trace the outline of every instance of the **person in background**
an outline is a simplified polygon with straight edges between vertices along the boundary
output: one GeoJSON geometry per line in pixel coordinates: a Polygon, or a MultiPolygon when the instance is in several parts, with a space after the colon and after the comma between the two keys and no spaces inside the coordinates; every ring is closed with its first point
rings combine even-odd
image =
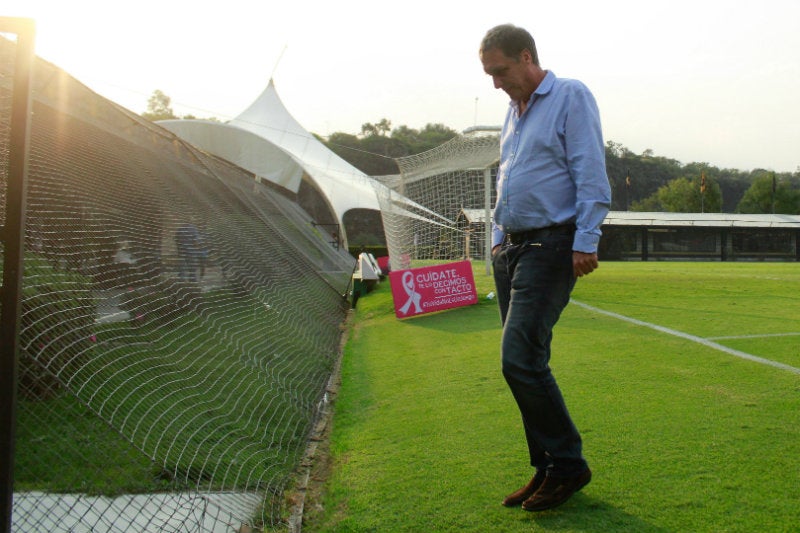
{"type": "Polygon", "coordinates": [[[527,511],[543,511],[560,505],[591,481],[592,473],[582,451],[582,441],[549,365],[553,329],[567,303],[577,278],[592,273],[598,266],[597,248],[601,234],[600,227],[610,207],[611,193],[605,166],[605,154],[598,108],[591,92],[579,81],[557,77],[553,72],[541,68],[533,37],[524,29],[507,23],[490,29],[481,42],[479,55],[485,73],[492,78],[495,88],[502,89],[511,99],[501,133],[501,155],[497,178],[497,199],[493,221],[493,268],[502,328],[502,372],[521,414],[533,475],[528,483],[503,499],[504,506],[520,506],[527,511]]]}
{"type": "Polygon", "coordinates": [[[179,258],[179,278],[184,281],[197,282],[201,258],[201,251],[203,246],[200,232],[194,221],[182,224],[177,229],[174,236],[175,243],[179,258]]]}

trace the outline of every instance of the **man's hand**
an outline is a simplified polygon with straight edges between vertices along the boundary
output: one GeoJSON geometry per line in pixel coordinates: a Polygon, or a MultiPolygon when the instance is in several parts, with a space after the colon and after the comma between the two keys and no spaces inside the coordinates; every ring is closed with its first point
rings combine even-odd
{"type": "Polygon", "coordinates": [[[586,253],[575,251],[573,251],[573,268],[575,277],[580,277],[589,274],[598,268],[598,257],[596,253],[586,253]]]}

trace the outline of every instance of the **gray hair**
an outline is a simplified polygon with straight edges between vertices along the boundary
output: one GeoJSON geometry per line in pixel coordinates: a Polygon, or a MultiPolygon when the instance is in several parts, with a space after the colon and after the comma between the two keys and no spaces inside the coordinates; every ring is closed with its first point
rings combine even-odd
{"type": "Polygon", "coordinates": [[[533,37],[526,29],[509,24],[504,24],[496,26],[488,31],[481,42],[479,53],[482,54],[491,49],[499,49],[506,57],[518,59],[523,50],[528,50],[531,54],[533,63],[538,66],[539,64],[538,55],[533,37]]]}

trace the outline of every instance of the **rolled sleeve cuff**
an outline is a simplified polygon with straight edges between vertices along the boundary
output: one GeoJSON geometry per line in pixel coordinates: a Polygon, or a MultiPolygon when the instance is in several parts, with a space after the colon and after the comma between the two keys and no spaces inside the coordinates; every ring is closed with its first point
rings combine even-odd
{"type": "Polygon", "coordinates": [[[503,242],[505,235],[503,231],[499,228],[495,226],[492,232],[492,248],[493,248],[499,245],[503,242]]]}
{"type": "Polygon", "coordinates": [[[591,233],[579,232],[576,232],[573,244],[573,251],[576,251],[584,253],[596,253],[599,245],[600,235],[591,233]]]}

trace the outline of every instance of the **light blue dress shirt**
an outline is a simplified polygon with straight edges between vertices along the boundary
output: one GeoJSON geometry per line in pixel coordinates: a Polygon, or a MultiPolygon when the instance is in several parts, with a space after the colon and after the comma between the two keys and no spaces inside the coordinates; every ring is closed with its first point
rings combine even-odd
{"type": "Polygon", "coordinates": [[[497,202],[494,212],[493,246],[502,243],[503,233],[513,233],[555,225],[575,222],[577,229],[572,250],[589,253],[596,252],[601,234],[600,227],[610,207],[611,192],[605,166],[605,152],[598,109],[595,99],[587,87],[578,80],[558,78],[549,71],[532,95],[525,112],[519,117],[517,102],[510,103],[501,134],[501,156],[497,179],[497,202]]]}

